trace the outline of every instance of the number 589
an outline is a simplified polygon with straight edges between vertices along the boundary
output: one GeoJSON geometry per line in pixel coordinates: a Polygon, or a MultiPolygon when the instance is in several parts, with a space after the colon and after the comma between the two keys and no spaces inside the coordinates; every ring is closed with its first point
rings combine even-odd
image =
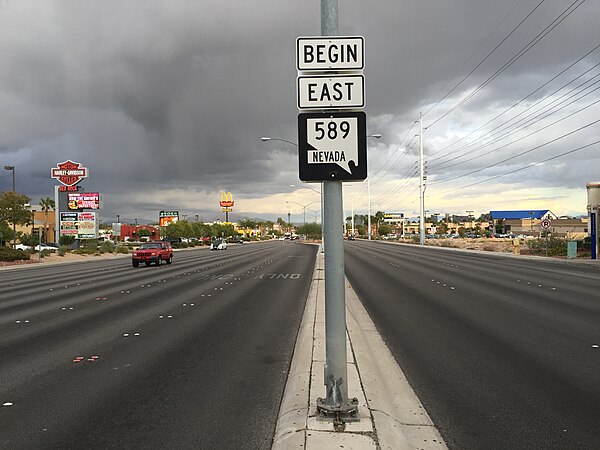
{"type": "Polygon", "coordinates": [[[322,140],[327,136],[329,140],[333,140],[337,139],[339,133],[341,135],[342,139],[346,139],[350,132],[350,123],[346,121],[337,122],[335,121],[323,122],[325,121],[316,121],[315,124],[315,132],[317,133],[315,137],[316,140],[322,140]]]}

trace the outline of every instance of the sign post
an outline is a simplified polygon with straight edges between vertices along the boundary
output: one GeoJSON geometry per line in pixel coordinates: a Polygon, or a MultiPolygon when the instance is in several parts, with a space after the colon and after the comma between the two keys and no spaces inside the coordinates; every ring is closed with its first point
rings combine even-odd
{"type": "Polygon", "coordinates": [[[323,235],[325,254],[325,328],[326,358],[324,374],[327,397],[317,399],[317,409],[320,420],[333,420],[334,430],[343,431],[346,422],[357,421],[358,399],[348,399],[345,287],[343,236],[343,204],[342,181],[361,181],[367,178],[366,132],[366,117],[362,109],[364,105],[364,39],[360,37],[338,37],[337,0],[321,0],[321,37],[297,38],[297,68],[300,73],[297,82],[298,106],[301,112],[298,117],[299,177],[302,181],[323,182],[323,235]]]}
{"type": "Polygon", "coordinates": [[[222,192],[220,195],[220,202],[219,202],[222,209],[222,212],[225,212],[226,216],[225,223],[229,223],[229,213],[232,212],[234,204],[233,196],[231,192],[222,192]]]}
{"type": "MultiPolygon", "coordinates": [[[[71,160],[67,160],[57,164],[57,167],[51,168],[51,177],[57,180],[61,185],[55,187],[55,242],[60,242],[61,230],[61,214],[68,209],[71,211],[80,211],[85,208],[89,207],[87,203],[82,206],[78,206],[78,198],[70,199],[67,195],[76,195],[79,191],[80,186],[77,184],[83,179],[88,178],[89,170],[80,163],[71,160]]],[[[98,195],[97,210],[100,206],[100,194],[98,195]]],[[[84,199],[87,201],[92,201],[95,199],[84,199]]],[[[77,235],[77,233],[68,233],[66,234],[77,235]]]]}
{"type": "Polygon", "coordinates": [[[545,251],[545,255],[547,258],[548,254],[548,241],[549,237],[548,235],[548,231],[551,227],[551,221],[549,218],[545,218],[540,222],[540,226],[541,228],[545,233],[546,243],[545,241],[546,246],[545,251]]]}

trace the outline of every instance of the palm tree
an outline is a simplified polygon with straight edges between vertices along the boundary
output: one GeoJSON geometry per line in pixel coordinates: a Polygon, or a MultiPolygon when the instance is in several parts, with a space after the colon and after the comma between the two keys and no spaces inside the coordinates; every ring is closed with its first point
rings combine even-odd
{"type": "Polygon", "coordinates": [[[281,218],[278,218],[276,222],[277,222],[279,226],[279,230],[281,234],[283,234],[285,228],[287,231],[287,226],[288,226],[284,220],[280,217],[281,218]]]}
{"type": "Polygon", "coordinates": [[[42,208],[43,213],[44,211],[44,237],[45,237],[44,241],[47,242],[47,237],[48,217],[48,213],[50,209],[55,209],[55,202],[52,198],[48,197],[40,199],[40,205],[42,208]]]}

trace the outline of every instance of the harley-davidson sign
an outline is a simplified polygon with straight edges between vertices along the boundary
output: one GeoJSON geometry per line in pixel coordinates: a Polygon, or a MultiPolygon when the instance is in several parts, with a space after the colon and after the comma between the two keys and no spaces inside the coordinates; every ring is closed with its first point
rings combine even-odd
{"type": "Polygon", "coordinates": [[[83,179],[88,177],[88,170],[79,163],[68,160],[57,164],[57,167],[51,169],[51,177],[56,179],[65,186],[72,186],[77,184],[83,179]]]}

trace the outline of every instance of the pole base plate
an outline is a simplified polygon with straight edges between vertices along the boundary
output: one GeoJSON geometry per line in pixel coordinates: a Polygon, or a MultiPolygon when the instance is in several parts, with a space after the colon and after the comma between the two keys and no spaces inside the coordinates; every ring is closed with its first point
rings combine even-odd
{"type": "Polygon", "coordinates": [[[343,405],[329,405],[325,403],[325,399],[319,397],[317,400],[317,414],[318,412],[317,421],[333,421],[334,429],[336,431],[344,431],[345,427],[345,423],[361,421],[358,415],[358,398],[349,399],[347,404],[343,405]]]}

